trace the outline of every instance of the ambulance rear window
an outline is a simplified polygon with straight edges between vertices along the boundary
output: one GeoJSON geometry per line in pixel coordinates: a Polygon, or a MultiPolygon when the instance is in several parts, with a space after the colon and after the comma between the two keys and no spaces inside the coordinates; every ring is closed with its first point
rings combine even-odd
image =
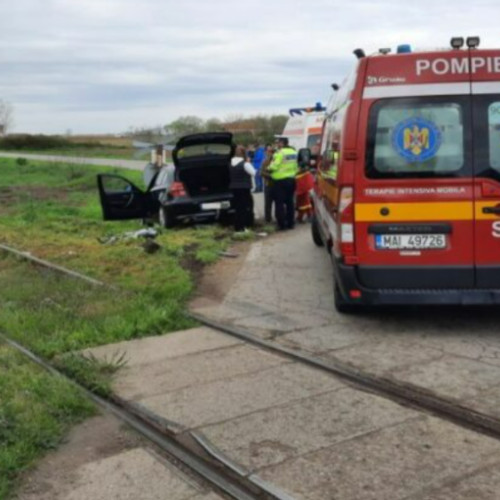
{"type": "Polygon", "coordinates": [[[453,177],[467,174],[470,167],[466,161],[467,137],[465,126],[468,122],[465,116],[466,108],[459,98],[413,98],[411,99],[394,99],[379,101],[373,105],[370,112],[366,169],[367,176],[371,178],[428,177],[453,177]]]}

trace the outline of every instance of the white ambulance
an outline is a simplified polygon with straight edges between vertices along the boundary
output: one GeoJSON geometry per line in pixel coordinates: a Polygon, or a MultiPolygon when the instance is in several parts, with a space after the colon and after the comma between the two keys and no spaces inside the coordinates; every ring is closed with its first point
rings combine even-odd
{"type": "Polygon", "coordinates": [[[304,148],[310,149],[313,155],[318,153],[321,139],[322,129],[326,108],[321,105],[321,103],[316,103],[315,107],[303,108],[293,108],[289,110],[290,116],[280,137],[284,137],[288,138],[290,146],[297,150],[304,148]]]}

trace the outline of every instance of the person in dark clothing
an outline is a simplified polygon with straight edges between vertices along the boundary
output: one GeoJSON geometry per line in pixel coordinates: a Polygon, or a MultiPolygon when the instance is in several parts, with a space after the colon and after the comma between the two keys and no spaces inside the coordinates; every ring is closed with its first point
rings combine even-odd
{"type": "Polygon", "coordinates": [[[233,205],[235,212],[234,227],[236,232],[242,232],[253,226],[254,222],[253,203],[253,198],[251,193],[253,186],[253,179],[255,176],[255,170],[251,163],[245,160],[246,156],[245,150],[243,146],[236,146],[235,155],[231,160],[230,173],[230,189],[233,194],[233,205]]]}

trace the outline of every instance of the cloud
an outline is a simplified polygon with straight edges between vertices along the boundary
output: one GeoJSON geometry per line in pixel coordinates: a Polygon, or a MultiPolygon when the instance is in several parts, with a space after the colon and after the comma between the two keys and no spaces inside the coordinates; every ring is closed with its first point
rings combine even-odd
{"type": "Polygon", "coordinates": [[[18,0],[0,5],[0,30],[2,34],[0,96],[15,106],[16,130],[51,133],[62,132],[68,128],[76,132],[120,132],[131,126],[166,123],[184,114],[223,117],[231,113],[253,114],[286,112],[289,107],[307,105],[328,98],[331,83],[342,81],[354,62],[353,48],[363,47],[369,52],[403,43],[421,47],[445,47],[452,35],[481,35],[484,45],[497,45],[497,2],[480,0],[473,5],[457,0],[453,6],[428,0],[403,4],[387,0],[354,0],[347,2],[336,0],[250,0],[242,4],[227,0],[208,2],[200,0],[144,0],[140,3],[132,0],[18,0]]]}

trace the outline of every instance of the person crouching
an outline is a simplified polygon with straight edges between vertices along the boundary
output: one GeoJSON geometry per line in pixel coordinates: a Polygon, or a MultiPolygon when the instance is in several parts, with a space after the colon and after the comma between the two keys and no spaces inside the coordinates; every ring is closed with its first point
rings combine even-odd
{"type": "Polygon", "coordinates": [[[246,161],[246,152],[244,146],[238,145],[235,150],[235,156],[231,159],[230,176],[230,189],[233,195],[233,206],[235,211],[234,228],[237,233],[253,226],[254,222],[253,203],[253,198],[251,192],[256,171],[250,162],[246,161]]]}
{"type": "Polygon", "coordinates": [[[310,198],[310,192],[314,186],[314,178],[307,166],[300,166],[300,169],[296,176],[296,189],[295,191],[296,199],[297,221],[301,223],[305,216],[308,221],[312,216],[312,206],[310,198]]]}

